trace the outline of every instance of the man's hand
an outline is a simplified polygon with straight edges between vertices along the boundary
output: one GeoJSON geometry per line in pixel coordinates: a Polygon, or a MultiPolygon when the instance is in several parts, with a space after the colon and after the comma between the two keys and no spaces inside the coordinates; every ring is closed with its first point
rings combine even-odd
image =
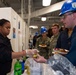
{"type": "Polygon", "coordinates": [[[41,63],[46,63],[47,61],[43,56],[37,55],[37,58],[34,58],[35,61],[41,63]]]}

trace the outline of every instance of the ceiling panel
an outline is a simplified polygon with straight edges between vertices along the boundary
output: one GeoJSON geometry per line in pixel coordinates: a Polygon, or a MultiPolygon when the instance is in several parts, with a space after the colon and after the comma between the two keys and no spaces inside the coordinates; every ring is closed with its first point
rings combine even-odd
{"type": "MultiPolygon", "coordinates": [[[[31,19],[30,25],[39,25],[37,26],[46,25],[51,25],[55,22],[59,22],[61,25],[60,21],[60,17],[58,15],[60,11],[57,11],[50,13],[36,17],[31,19]],[[43,16],[47,17],[47,20],[44,22],[41,21],[41,17],[43,16]]],[[[4,7],[9,6],[13,8],[18,14],[21,14],[21,0],[2,0],[3,2],[2,3],[6,2],[4,3],[7,3],[1,6],[0,7],[4,7]]],[[[42,6],[42,0],[31,0],[31,4],[30,2],[31,6],[30,4],[31,8],[31,12],[33,12],[37,10],[39,10],[44,8],[46,8],[42,6]]],[[[24,0],[24,5],[25,9],[24,9],[27,15],[28,13],[28,1],[30,0],[24,0]]],[[[52,5],[58,2],[62,1],[64,0],[52,0],[51,4],[49,5],[52,5]]],[[[25,19],[26,22],[29,22],[27,20],[29,19],[25,19]]]]}

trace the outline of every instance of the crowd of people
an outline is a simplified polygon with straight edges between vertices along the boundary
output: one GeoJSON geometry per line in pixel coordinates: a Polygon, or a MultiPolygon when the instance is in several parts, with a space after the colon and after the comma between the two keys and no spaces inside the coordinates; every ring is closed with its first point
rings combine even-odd
{"type": "MultiPolygon", "coordinates": [[[[48,32],[46,27],[42,26],[40,30],[41,34],[39,37],[37,37],[38,35],[37,33],[35,38],[34,36],[35,39],[32,41],[34,41],[33,45],[35,46],[33,47],[39,50],[38,58],[34,58],[35,61],[38,62],[47,62],[47,59],[52,56],[52,52],[53,48],[57,48],[68,49],[69,51],[68,53],[64,55],[75,67],[76,65],[76,56],[75,58],[76,54],[76,0],[70,0],[65,1],[61,9],[60,14],[59,14],[61,18],[61,22],[63,22],[64,26],[65,27],[60,30],[59,29],[59,24],[55,23],[51,26],[51,29],[52,33],[51,37],[49,37],[47,36],[47,32],[48,32]]],[[[7,36],[9,35],[11,26],[10,21],[9,21],[5,19],[0,19],[0,75],[5,75],[9,72],[11,71],[12,58],[13,59],[28,55],[33,55],[33,54],[38,52],[35,50],[25,50],[21,52],[14,52],[12,49],[11,45],[10,40],[7,36]],[[6,67],[7,69],[4,68],[6,67]]]]}
{"type": "MultiPolygon", "coordinates": [[[[61,23],[62,21],[65,27],[66,29],[67,27],[67,33],[66,30],[64,32],[60,33],[59,38],[60,42],[60,44],[59,41],[56,43],[59,43],[59,46],[58,44],[57,47],[64,48],[68,49],[70,51],[68,53],[64,55],[75,67],[76,65],[76,56],[75,58],[76,54],[76,0],[69,0],[65,1],[61,9],[61,11],[59,15],[61,16],[61,23]]],[[[46,60],[41,56],[40,55],[38,59],[35,59],[35,61],[40,62],[44,62],[48,61],[46,60]]]]}

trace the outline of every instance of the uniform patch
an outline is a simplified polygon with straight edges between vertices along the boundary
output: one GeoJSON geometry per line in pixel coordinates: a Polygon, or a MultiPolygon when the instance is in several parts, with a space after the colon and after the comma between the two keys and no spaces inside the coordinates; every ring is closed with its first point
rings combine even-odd
{"type": "Polygon", "coordinates": [[[74,2],[73,4],[72,2],[72,7],[75,8],[76,8],[76,2],[74,2]]]}

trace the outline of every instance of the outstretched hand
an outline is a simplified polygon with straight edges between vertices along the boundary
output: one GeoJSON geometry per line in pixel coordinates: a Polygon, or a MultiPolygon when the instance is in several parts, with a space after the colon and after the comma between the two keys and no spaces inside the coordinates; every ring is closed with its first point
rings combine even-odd
{"type": "Polygon", "coordinates": [[[47,61],[43,56],[37,55],[37,58],[33,58],[36,62],[41,63],[46,63],[47,61]]]}

